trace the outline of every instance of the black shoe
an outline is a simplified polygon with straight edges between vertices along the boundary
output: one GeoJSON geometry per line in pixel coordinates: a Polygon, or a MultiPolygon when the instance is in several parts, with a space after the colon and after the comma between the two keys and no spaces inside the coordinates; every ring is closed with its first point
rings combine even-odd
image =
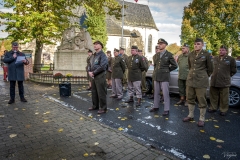
{"type": "Polygon", "coordinates": [[[158,108],[152,108],[148,111],[151,112],[156,112],[160,109],[158,108]]]}
{"type": "Polygon", "coordinates": [[[208,110],[209,113],[213,113],[217,111],[217,110],[208,109],[208,110]]]}
{"type": "Polygon", "coordinates": [[[10,99],[8,103],[9,104],[11,104],[15,102],[15,100],[14,99],[10,99]]]}
{"type": "Polygon", "coordinates": [[[21,98],[21,102],[26,102],[28,101],[24,98],[21,98]]]}
{"type": "Polygon", "coordinates": [[[131,98],[126,101],[124,102],[127,103],[133,102],[133,98],[131,98]]]}

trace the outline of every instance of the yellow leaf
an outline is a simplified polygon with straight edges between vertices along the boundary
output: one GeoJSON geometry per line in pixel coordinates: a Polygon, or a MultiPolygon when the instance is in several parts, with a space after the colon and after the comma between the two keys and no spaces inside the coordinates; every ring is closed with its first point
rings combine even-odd
{"type": "Polygon", "coordinates": [[[45,123],[46,123],[49,121],[47,120],[42,121],[45,123]]]}
{"type": "Polygon", "coordinates": [[[121,117],[118,117],[118,119],[121,119],[121,117]]]}
{"type": "Polygon", "coordinates": [[[23,108],[22,111],[23,109],[23,111],[27,109],[23,108]]]}
{"type": "Polygon", "coordinates": [[[217,139],[213,137],[210,137],[210,141],[211,140],[215,141],[217,139]]]}
{"type": "Polygon", "coordinates": [[[96,132],[96,130],[92,130],[92,132],[96,132]]]}
{"type": "Polygon", "coordinates": [[[37,112],[34,114],[38,115],[40,113],[37,112]]]}
{"type": "Polygon", "coordinates": [[[47,111],[46,114],[49,114],[50,112],[51,111],[47,111]]]}
{"type": "Polygon", "coordinates": [[[120,131],[125,130],[123,128],[119,127],[118,130],[120,131]]]}
{"type": "Polygon", "coordinates": [[[208,122],[210,120],[206,119],[205,122],[208,122]]]}
{"type": "Polygon", "coordinates": [[[16,134],[10,134],[9,137],[12,138],[16,137],[18,135],[16,134]]]}
{"type": "Polygon", "coordinates": [[[132,126],[130,125],[128,125],[128,128],[132,128],[132,126]]]}
{"type": "Polygon", "coordinates": [[[83,117],[80,117],[80,120],[83,120],[83,117]]]}
{"type": "Polygon", "coordinates": [[[218,139],[217,138],[216,142],[221,143],[223,143],[225,141],[218,139]]]}
{"type": "Polygon", "coordinates": [[[86,153],[82,156],[87,157],[88,157],[88,153],[86,153]]]}
{"type": "Polygon", "coordinates": [[[39,102],[37,99],[36,102],[39,102]]]}
{"type": "Polygon", "coordinates": [[[164,118],[167,120],[168,120],[168,118],[164,118]]]}
{"type": "Polygon", "coordinates": [[[73,122],[71,119],[70,122],[73,122]]]}
{"type": "Polygon", "coordinates": [[[119,110],[119,108],[116,108],[116,110],[119,110]]]}
{"type": "Polygon", "coordinates": [[[92,118],[94,117],[90,115],[87,117],[92,118]]]}
{"type": "Polygon", "coordinates": [[[120,119],[123,121],[126,119],[122,118],[120,119]]]}
{"type": "Polygon", "coordinates": [[[6,117],[4,115],[0,115],[0,118],[6,117]]]}
{"type": "Polygon", "coordinates": [[[200,132],[204,133],[205,131],[204,130],[200,130],[200,132]]]}
{"type": "Polygon", "coordinates": [[[94,145],[98,145],[100,143],[96,142],[95,141],[94,145]]]}
{"type": "Polygon", "coordinates": [[[217,120],[213,120],[215,122],[219,122],[217,120]]]}
{"type": "Polygon", "coordinates": [[[91,156],[95,156],[97,154],[95,153],[90,153],[91,156]]]}
{"type": "Polygon", "coordinates": [[[210,159],[210,156],[206,154],[206,155],[203,156],[204,159],[210,159]]]}
{"type": "Polygon", "coordinates": [[[59,132],[63,132],[63,128],[61,128],[57,131],[59,132]]]}
{"type": "Polygon", "coordinates": [[[155,118],[158,118],[160,116],[158,115],[154,115],[155,118]]]}
{"type": "Polygon", "coordinates": [[[214,126],[215,128],[219,128],[219,126],[215,125],[214,126]]]}

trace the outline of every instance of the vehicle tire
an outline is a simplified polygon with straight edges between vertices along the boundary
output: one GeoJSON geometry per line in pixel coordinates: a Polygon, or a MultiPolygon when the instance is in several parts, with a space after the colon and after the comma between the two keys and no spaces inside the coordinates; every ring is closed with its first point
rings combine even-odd
{"type": "Polygon", "coordinates": [[[229,90],[229,107],[240,107],[240,89],[231,87],[229,90]]]}
{"type": "Polygon", "coordinates": [[[150,94],[152,93],[152,80],[150,78],[146,78],[146,84],[147,92],[145,93],[150,94]]]}

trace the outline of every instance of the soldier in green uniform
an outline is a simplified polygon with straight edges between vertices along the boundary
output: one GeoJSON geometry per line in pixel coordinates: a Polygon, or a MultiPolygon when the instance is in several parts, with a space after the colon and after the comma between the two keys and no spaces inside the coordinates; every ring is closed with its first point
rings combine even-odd
{"type": "Polygon", "coordinates": [[[87,64],[86,68],[87,74],[87,79],[89,83],[89,88],[88,86],[87,90],[91,90],[91,78],[88,73],[88,66],[90,65],[90,61],[92,54],[92,52],[89,48],[88,52],[88,56],[86,60],[87,64]]]}
{"type": "Polygon", "coordinates": [[[200,110],[200,117],[198,123],[197,123],[199,127],[203,127],[204,125],[206,109],[207,108],[206,93],[207,88],[209,85],[209,77],[211,76],[213,69],[213,67],[210,54],[206,51],[203,50],[204,42],[203,44],[203,39],[199,38],[196,38],[194,45],[194,51],[190,53],[189,54],[188,59],[189,69],[189,73],[187,79],[187,95],[186,95],[188,103],[189,112],[188,116],[183,119],[183,122],[186,122],[193,121],[194,116],[195,104],[195,100],[197,97],[198,101],[198,106],[200,110]]]}
{"type": "MultiPolygon", "coordinates": [[[[125,71],[123,77],[123,82],[122,80],[123,86],[123,88],[127,88],[128,82],[128,78],[127,80],[128,75],[128,71],[127,64],[125,67],[125,71]]],[[[121,47],[120,50],[120,54],[125,62],[125,65],[126,63],[128,58],[128,57],[125,52],[125,49],[121,47]]]]}
{"type": "Polygon", "coordinates": [[[186,94],[186,81],[189,70],[188,62],[188,58],[189,48],[188,44],[185,43],[182,47],[182,54],[178,56],[177,62],[179,67],[178,80],[178,84],[180,97],[181,97],[179,102],[175,103],[178,105],[180,105],[184,104],[187,108],[188,104],[187,106],[187,101],[185,100],[186,94]]]}
{"type": "Polygon", "coordinates": [[[228,49],[227,47],[222,45],[220,48],[219,52],[219,56],[216,56],[213,60],[214,67],[212,77],[211,75],[210,90],[210,104],[211,102],[210,108],[208,112],[212,113],[217,111],[218,105],[218,101],[219,103],[220,115],[225,116],[227,111],[228,111],[229,105],[229,88],[231,85],[231,77],[237,72],[235,59],[232,57],[227,55],[228,49]]]}
{"type": "MultiPolygon", "coordinates": [[[[150,95],[149,99],[154,99],[154,81],[152,77],[152,95],[150,95]]],[[[155,54],[154,55],[158,53],[159,51],[159,46],[157,46],[159,45],[155,46],[155,54]]],[[[154,77],[154,75],[151,76],[154,77]]],[[[161,98],[162,98],[162,97],[161,96],[161,98]]]]}
{"type": "Polygon", "coordinates": [[[133,98],[134,92],[136,92],[136,96],[138,99],[138,101],[136,105],[137,106],[139,107],[141,104],[142,94],[141,89],[142,71],[146,70],[147,67],[145,63],[142,58],[137,54],[138,50],[138,47],[136,46],[132,46],[131,49],[131,53],[132,55],[128,57],[127,63],[128,71],[128,89],[129,99],[125,102],[128,103],[133,102],[133,98]]]}
{"type": "Polygon", "coordinates": [[[147,90],[146,83],[146,73],[149,67],[149,63],[147,58],[144,56],[143,57],[143,53],[142,50],[138,50],[138,55],[142,57],[143,61],[144,61],[146,66],[147,66],[147,69],[142,72],[141,88],[142,90],[142,97],[145,97],[146,95],[147,90]]]}
{"type": "Polygon", "coordinates": [[[119,54],[119,50],[117,49],[115,49],[114,54],[115,57],[113,59],[111,69],[112,67],[112,95],[109,97],[113,98],[117,98],[118,100],[122,99],[123,95],[122,81],[123,75],[125,71],[125,66],[126,66],[125,62],[121,56],[119,54]]]}

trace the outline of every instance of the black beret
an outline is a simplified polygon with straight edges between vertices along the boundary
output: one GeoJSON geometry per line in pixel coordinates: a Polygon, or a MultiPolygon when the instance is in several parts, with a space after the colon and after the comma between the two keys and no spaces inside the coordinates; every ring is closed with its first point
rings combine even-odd
{"type": "Polygon", "coordinates": [[[18,46],[18,43],[16,42],[12,42],[12,46],[18,46]]]}
{"type": "Polygon", "coordinates": [[[186,42],[185,44],[184,42],[183,47],[188,47],[189,49],[189,46],[186,42]]]}
{"type": "Polygon", "coordinates": [[[167,45],[168,45],[168,42],[162,38],[161,37],[158,41],[158,45],[159,43],[163,43],[167,45]]]}
{"type": "Polygon", "coordinates": [[[138,47],[136,46],[132,46],[131,49],[138,49],[138,47]]]}
{"type": "Polygon", "coordinates": [[[103,49],[103,45],[102,42],[98,41],[96,41],[92,44],[100,44],[102,47],[103,49]]]}
{"type": "Polygon", "coordinates": [[[200,42],[204,43],[202,38],[197,38],[196,37],[195,42],[200,42]]]}

